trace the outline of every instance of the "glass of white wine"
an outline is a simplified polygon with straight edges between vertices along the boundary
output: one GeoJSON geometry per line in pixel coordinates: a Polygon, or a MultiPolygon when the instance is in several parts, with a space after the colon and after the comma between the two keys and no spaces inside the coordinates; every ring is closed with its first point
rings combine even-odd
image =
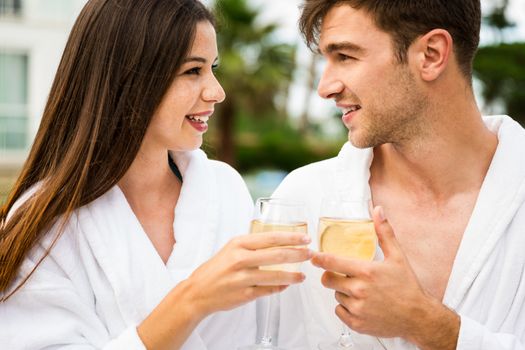
{"type": "MultiPolygon", "coordinates": [[[[305,209],[304,205],[300,203],[278,198],[260,198],[256,201],[253,221],[251,222],[250,234],[262,234],[273,231],[288,232],[292,233],[295,232],[307,233],[307,227],[305,209]]],[[[277,337],[279,325],[279,294],[274,294],[268,297],[260,298],[257,301],[257,343],[254,345],[240,348],[243,350],[284,350],[277,346],[277,337]]],[[[267,270],[297,272],[300,267],[300,263],[295,263],[291,264],[285,264],[260,266],[260,270],[267,270]]]]}
{"type": "MultiPolygon", "coordinates": [[[[377,237],[371,217],[371,201],[367,199],[365,200],[348,200],[335,198],[323,199],[321,206],[318,231],[319,247],[320,251],[348,258],[366,260],[373,260],[376,251],[377,241],[377,237]]],[[[321,350],[370,349],[372,348],[361,345],[358,346],[353,342],[350,330],[346,325],[342,324],[342,329],[341,334],[338,340],[330,342],[320,343],[318,347],[321,350]]]]}

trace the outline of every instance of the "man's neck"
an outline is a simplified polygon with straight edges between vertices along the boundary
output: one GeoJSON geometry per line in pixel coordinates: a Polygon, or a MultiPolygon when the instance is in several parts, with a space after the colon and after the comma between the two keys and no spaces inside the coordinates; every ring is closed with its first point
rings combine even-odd
{"type": "Polygon", "coordinates": [[[432,133],[427,134],[423,137],[403,144],[384,144],[374,149],[374,158],[371,168],[371,183],[397,188],[417,196],[429,197],[436,202],[446,201],[456,193],[474,190],[479,190],[489,167],[497,146],[497,136],[490,132],[486,127],[478,114],[472,114],[468,117],[457,118],[453,115],[446,116],[450,122],[439,122],[432,124],[432,133]]]}

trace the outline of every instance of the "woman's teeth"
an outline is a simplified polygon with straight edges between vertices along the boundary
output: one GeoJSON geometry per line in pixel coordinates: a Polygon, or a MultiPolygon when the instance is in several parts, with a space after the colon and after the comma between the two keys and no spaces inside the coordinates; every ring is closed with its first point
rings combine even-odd
{"type": "Polygon", "coordinates": [[[209,116],[193,116],[189,115],[185,117],[189,118],[188,119],[194,122],[202,123],[206,123],[209,119],[209,116]]]}

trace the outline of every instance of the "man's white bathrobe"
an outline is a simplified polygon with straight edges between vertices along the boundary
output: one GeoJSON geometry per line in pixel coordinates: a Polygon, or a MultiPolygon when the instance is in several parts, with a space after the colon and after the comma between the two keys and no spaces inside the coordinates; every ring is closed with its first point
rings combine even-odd
{"type": "MultiPolygon", "coordinates": [[[[489,129],[498,135],[499,144],[483,183],[476,204],[457,253],[443,302],[460,314],[462,320],[457,350],[480,350],[525,349],[525,131],[509,117],[486,117],[485,122],[489,129]]],[[[275,192],[273,196],[304,201],[308,205],[310,234],[315,238],[321,198],[336,193],[348,193],[356,198],[371,198],[369,184],[369,169],[373,155],[372,149],[358,149],[346,143],[336,158],[315,163],[299,169],[290,174],[275,192]]],[[[336,340],[341,329],[340,322],[334,312],[336,304],[333,290],[325,289],[319,281],[323,271],[306,262],[302,267],[308,278],[303,284],[291,287],[281,295],[280,345],[296,349],[316,349],[319,341],[336,340]]],[[[374,349],[400,350],[416,348],[401,339],[379,339],[357,334],[354,341],[374,345],[374,349]]],[[[317,243],[313,243],[313,249],[317,249],[317,243]]],[[[387,304],[384,312],[388,312],[387,304]]]]}
{"type": "MultiPolygon", "coordinates": [[[[203,151],[175,154],[175,161],[184,178],[182,189],[175,211],[174,229],[176,242],[168,262],[164,264],[132,211],[121,190],[116,186],[91,203],[75,211],[59,241],[26,284],[6,302],[0,305],[0,349],[12,350],[25,349],[145,349],[136,331],[136,327],[156,306],[171,289],[217,252],[233,236],[247,233],[253,207],[251,198],[241,177],[229,166],[220,162],[208,160],[203,151]]],[[[203,321],[191,335],[182,348],[186,350],[227,350],[253,343],[255,338],[255,308],[253,302],[232,311],[216,313],[203,321]]],[[[49,246],[52,235],[45,239],[23,264],[21,276],[31,270],[45,248],[49,246]]]]}

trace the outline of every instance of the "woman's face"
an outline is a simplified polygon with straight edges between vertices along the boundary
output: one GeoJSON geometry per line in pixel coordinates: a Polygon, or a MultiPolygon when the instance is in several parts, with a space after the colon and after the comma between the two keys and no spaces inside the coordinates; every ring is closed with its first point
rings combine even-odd
{"type": "Polygon", "coordinates": [[[203,21],[197,24],[195,40],[189,53],[179,70],[173,82],[164,96],[153,116],[145,136],[144,143],[163,150],[184,151],[198,149],[202,143],[202,138],[208,127],[207,122],[213,113],[215,104],[223,101],[226,94],[212,72],[216,64],[218,54],[215,29],[208,21],[203,21]]]}

